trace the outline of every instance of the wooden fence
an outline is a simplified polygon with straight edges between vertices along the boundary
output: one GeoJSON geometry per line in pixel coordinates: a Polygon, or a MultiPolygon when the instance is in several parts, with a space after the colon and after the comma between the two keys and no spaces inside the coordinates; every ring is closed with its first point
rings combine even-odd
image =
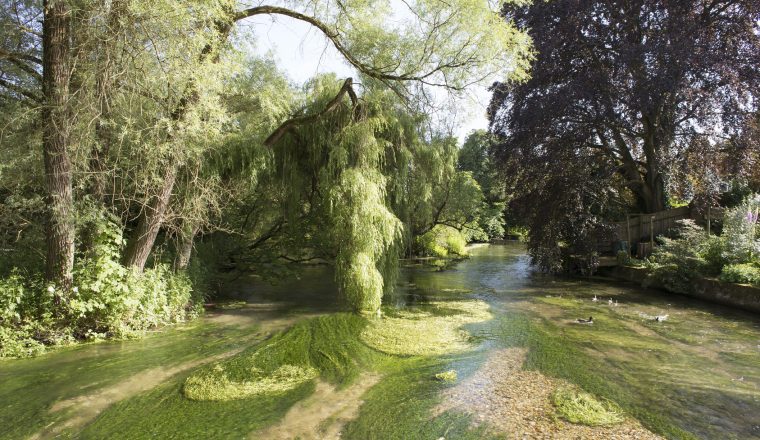
{"type": "Polygon", "coordinates": [[[709,231],[713,226],[716,220],[721,221],[723,217],[723,210],[719,208],[711,208],[702,214],[689,207],[680,207],[649,214],[628,214],[626,220],[616,223],[613,230],[613,241],[607,245],[598,247],[601,253],[609,253],[613,251],[613,242],[626,241],[632,252],[640,257],[650,254],[657,236],[673,237],[678,222],[679,220],[691,219],[709,231]]]}

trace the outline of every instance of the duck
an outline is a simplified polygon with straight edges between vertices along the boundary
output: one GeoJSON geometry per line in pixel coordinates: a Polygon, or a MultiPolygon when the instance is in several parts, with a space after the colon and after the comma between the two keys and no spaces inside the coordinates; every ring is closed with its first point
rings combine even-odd
{"type": "Polygon", "coordinates": [[[654,321],[658,322],[662,322],[667,320],[669,316],[670,315],[666,314],[664,315],[659,315],[655,316],[654,321]]]}
{"type": "Polygon", "coordinates": [[[585,324],[593,324],[593,318],[591,315],[587,320],[582,318],[579,318],[575,321],[578,323],[585,324]]]}
{"type": "Polygon", "coordinates": [[[595,294],[592,300],[593,302],[597,302],[598,300],[597,296],[595,294]]]}
{"type": "Polygon", "coordinates": [[[613,305],[613,300],[611,297],[608,301],[609,306],[610,305],[613,305]]]}

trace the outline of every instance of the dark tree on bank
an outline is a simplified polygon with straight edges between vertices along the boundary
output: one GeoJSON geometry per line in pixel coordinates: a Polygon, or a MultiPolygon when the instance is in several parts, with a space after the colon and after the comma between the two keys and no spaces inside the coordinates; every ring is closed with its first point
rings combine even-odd
{"type": "Polygon", "coordinates": [[[672,165],[693,144],[718,146],[720,139],[738,136],[755,109],[760,83],[760,39],[758,35],[760,0],[657,1],[653,0],[615,1],[554,0],[521,7],[507,4],[503,15],[531,33],[537,53],[530,80],[521,84],[495,83],[489,114],[492,132],[503,139],[491,150],[497,162],[503,166],[516,193],[511,207],[521,212],[532,231],[534,257],[557,255],[557,241],[568,243],[589,238],[572,223],[580,223],[588,233],[599,228],[615,209],[652,213],[666,208],[672,165]],[[535,237],[545,231],[549,236],[535,237]]]}
{"type": "Polygon", "coordinates": [[[593,1],[559,0],[522,7],[506,6],[505,17],[528,29],[538,53],[531,80],[520,85],[500,84],[495,85],[490,114],[493,131],[507,138],[494,152],[505,163],[518,156],[524,167],[540,166],[549,161],[548,174],[566,165],[561,161],[569,152],[614,166],[635,198],[640,212],[655,212],[666,207],[669,164],[687,146],[699,138],[730,135],[740,130],[753,106],[760,82],[760,41],[757,24],[760,19],[760,0],[658,1],[651,0],[621,1],[593,1]]]}

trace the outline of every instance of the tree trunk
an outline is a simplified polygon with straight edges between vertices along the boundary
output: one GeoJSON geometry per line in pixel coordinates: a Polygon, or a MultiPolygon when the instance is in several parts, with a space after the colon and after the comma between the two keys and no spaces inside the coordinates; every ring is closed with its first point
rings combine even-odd
{"type": "Polygon", "coordinates": [[[159,193],[153,197],[149,204],[145,206],[139,218],[138,225],[131,238],[125,251],[124,260],[125,265],[136,269],[141,273],[144,269],[145,265],[149,256],[162,223],[171,198],[172,191],[176,180],[176,168],[172,165],[168,165],[164,177],[164,181],[159,193]]]}
{"type": "Polygon", "coordinates": [[[192,253],[194,241],[194,238],[198,232],[199,228],[188,224],[183,226],[178,238],[177,251],[174,265],[175,273],[187,269],[192,253]]]}
{"type": "MultiPolygon", "coordinates": [[[[73,202],[71,164],[68,154],[69,132],[71,123],[68,109],[69,75],[67,68],[67,60],[70,50],[70,11],[65,0],[45,0],[43,4],[44,11],[43,28],[43,91],[45,98],[45,104],[42,110],[43,128],[43,151],[45,171],[46,194],[49,212],[46,227],[47,254],[46,259],[46,279],[64,291],[72,288],[73,274],[75,226],[73,220],[73,202]]],[[[56,302],[60,301],[60,297],[56,296],[56,302]]]]}
{"type": "MultiPolygon", "coordinates": [[[[124,264],[142,272],[155,242],[156,237],[163,222],[165,213],[169,204],[179,167],[170,163],[166,171],[163,184],[158,195],[154,197],[150,204],[144,208],[139,220],[138,226],[130,240],[124,254],[124,264]]],[[[171,120],[176,121],[182,121],[192,105],[198,102],[199,96],[194,78],[187,86],[184,95],[171,113],[171,120]]],[[[228,37],[232,24],[228,22],[215,23],[220,38],[216,45],[211,43],[206,44],[199,55],[199,61],[203,62],[212,55],[211,63],[216,63],[219,59],[218,44],[222,44],[228,37]]]]}
{"type": "Polygon", "coordinates": [[[654,137],[644,136],[644,150],[646,161],[646,172],[642,173],[640,165],[633,157],[626,141],[620,133],[614,131],[612,139],[617,147],[617,151],[621,156],[621,166],[619,171],[625,179],[628,187],[633,193],[637,200],[638,209],[643,213],[654,213],[665,209],[665,197],[664,180],[658,169],[655,154],[654,137]]]}

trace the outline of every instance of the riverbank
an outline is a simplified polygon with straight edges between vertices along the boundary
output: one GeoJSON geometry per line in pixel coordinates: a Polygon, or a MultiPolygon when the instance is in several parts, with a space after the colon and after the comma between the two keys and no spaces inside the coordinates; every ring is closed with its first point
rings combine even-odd
{"type": "Polygon", "coordinates": [[[736,308],[742,310],[760,313],[760,288],[743,284],[727,283],[714,278],[697,277],[690,280],[688,284],[688,290],[683,292],[677,292],[669,289],[664,285],[651,277],[649,272],[645,267],[624,266],[619,265],[610,267],[601,267],[599,273],[601,275],[664,291],[736,308]]]}

